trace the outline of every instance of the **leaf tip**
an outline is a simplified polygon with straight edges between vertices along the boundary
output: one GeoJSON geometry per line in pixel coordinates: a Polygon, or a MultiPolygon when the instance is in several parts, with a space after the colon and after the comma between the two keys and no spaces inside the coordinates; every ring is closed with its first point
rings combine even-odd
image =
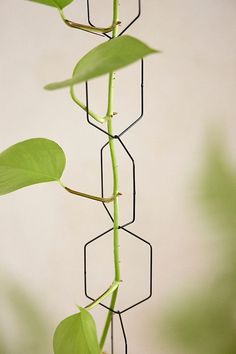
{"type": "Polygon", "coordinates": [[[52,84],[48,84],[43,87],[45,90],[49,91],[53,90],[52,84]]]}
{"type": "Polygon", "coordinates": [[[150,48],[151,52],[151,53],[156,54],[160,54],[163,52],[161,50],[153,49],[155,48],[150,48]]]}

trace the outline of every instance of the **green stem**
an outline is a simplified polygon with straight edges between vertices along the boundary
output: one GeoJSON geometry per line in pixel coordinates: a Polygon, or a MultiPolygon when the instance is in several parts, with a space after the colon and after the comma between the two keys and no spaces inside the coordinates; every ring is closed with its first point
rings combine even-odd
{"type": "MultiPolygon", "coordinates": [[[[111,323],[112,318],[113,316],[113,312],[111,311],[109,311],[107,316],[105,324],[102,335],[100,342],[100,349],[102,353],[102,351],[104,346],[108,333],[111,323]]],[[[119,287],[117,287],[117,289],[113,292],[110,304],[110,308],[113,309],[115,308],[116,301],[117,299],[118,291],[119,287]]]]}
{"type": "MultiPolygon", "coordinates": [[[[107,197],[100,197],[92,195],[87,194],[82,192],[76,191],[68,187],[64,187],[66,191],[67,191],[72,194],[82,197],[90,199],[101,202],[105,203],[109,203],[115,200],[115,196],[107,197]]],[[[118,193],[116,197],[117,197],[122,194],[120,193],[118,193]]]]}
{"type": "MultiPolygon", "coordinates": [[[[87,106],[81,101],[76,97],[74,90],[74,86],[71,86],[70,91],[71,98],[72,98],[75,103],[85,111],[87,111],[87,106]]],[[[89,115],[97,121],[97,122],[102,123],[106,122],[108,118],[107,116],[103,117],[101,117],[89,109],[88,112],[89,115]]]]}
{"type": "Polygon", "coordinates": [[[64,22],[64,23],[70,27],[83,30],[90,32],[103,34],[104,33],[108,33],[114,30],[115,27],[121,23],[119,21],[113,22],[111,26],[107,27],[97,27],[83,24],[74,22],[67,19],[65,17],[63,10],[59,10],[61,17],[64,22]]]}
{"type": "Polygon", "coordinates": [[[122,195],[122,194],[118,192],[116,196],[112,195],[111,197],[100,197],[92,195],[78,191],[72,189],[64,185],[64,183],[60,180],[58,180],[59,185],[63,187],[66,191],[72,194],[82,197],[94,200],[105,203],[109,203],[113,201],[114,201],[115,197],[120,197],[118,196],[122,195]]]}
{"type": "MultiPolygon", "coordinates": [[[[112,120],[113,114],[114,90],[115,72],[111,72],[109,75],[108,101],[108,105],[107,116],[111,118],[107,121],[107,127],[109,135],[109,143],[113,174],[113,195],[116,196],[113,201],[113,215],[114,223],[113,246],[114,258],[115,280],[120,283],[121,282],[120,265],[119,240],[119,203],[117,195],[119,192],[119,182],[118,167],[116,155],[115,140],[110,136],[113,135],[113,125],[112,120]]],[[[102,352],[108,333],[110,327],[113,314],[112,311],[109,311],[106,320],[104,328],[102,334],[100,342],[100,348],[102,352]]],[[[119,4],[118,0],[113,0],[113,23],[118,23],[119,21],[118,16],[119,18],[119,4]]],[[[110,308],[114,310],[117,298],[119,287],[117,287],[113,293],[110,304],[110,308]]],[[[118,33],[118,26],[115,26],[112,33],[112,38],[117,37],[118,33]]]]}
{"type": "Polygon", "coordinates": [[[92,303],[87,306],[86,307],[87,310],[90,310],[96,306],[101,302],[115,291],[118,287],[120,283],[121,282],[114,281],[110,287],[101,295],[94,301],[92,303]]]}

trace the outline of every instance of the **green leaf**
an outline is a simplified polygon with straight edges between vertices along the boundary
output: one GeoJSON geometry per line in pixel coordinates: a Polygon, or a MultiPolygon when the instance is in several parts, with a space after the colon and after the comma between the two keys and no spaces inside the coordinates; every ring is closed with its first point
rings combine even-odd
{"type": "Polygon", "coordinates": [[[100,354],[96,328],[95,322],[93,318],[87,310],[80,308],[81,312],[73,315],[65,319],[60,323],[55,332],[53,342],[54,354],[100,354]]]}
{"type": "Polygon", "coordinates": [[[209,138],[208,146],[208,150],[206,154],[206,159],[204,169],[201,176],[200,183],[200,201],[205,210],[213,223],[224,236],[222,239],[228,247],[235,250],[236,244],[236,238],[235,240],[236,231],[236,172],[233,166],[222,142],[211,138],[211,141],[209,138]],[[226,238],[227,234],[230,238],[226,238]]]}
{"type": "Polygon", "coordinates": [[[46,5],[58,8],[58,9],[62,9],[74,1],[75,0],[28,0],[30,1],[46,5]]]}
{"type": "Polygon", "coordinates": [[[0,154],[0,195],[6,194],[26,186],[44,182],[55,181],[59,180],[64,170],[66,161],[65,154],[59,145],[53,141],[42,138],[34,138],[20,142],[10,147],[1,153],[0,154]]]}
{"type": "Polygon", "coordinates": [[[72,78],[64,81],[50,84],[45,87],[46,89],[51,90],[57,89],[73,85],[117,70],[127,66],[144,57],[150,54],[158,52],[139,40],[130,36],[121,36],[106,42],[96,47],[89,52],[79,61],[74,70],[72,78]]]}

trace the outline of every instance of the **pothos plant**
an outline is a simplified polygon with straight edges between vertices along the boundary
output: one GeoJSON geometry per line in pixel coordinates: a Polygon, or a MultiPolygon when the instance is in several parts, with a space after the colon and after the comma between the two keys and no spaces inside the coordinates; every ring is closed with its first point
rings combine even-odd
{"type": "Polygon", "coordinates": [[[65,24],[73,28],[103,34],[111,32],[111,39],[97,46],[80,59],[74,68],[71,78],[44,86],[48,90],[54,90],[66,87],[70,88],[70,94],[73,101],[99,123],[107,125],[111,162],[113,174],[113,195],[107,198],[86,194],[72,189],[66,186],[61,179],[66,163],[65,153],[57,143],[51,140],[43,138],[34,138],[20,142],[8,148],[0,154],[0,196],[34,184],[55,181],[68,192],[104,203],[113,203],[113,217],[114,221],[113,230],[114,265],[114,281],[104,293],[94,301],[84,308],[79,306],[77,313],[63,320],[56,329],[53,340],[54,354],[99,354],[103,352],[113,313],[109,310],[99,342],[95,322],[90,311],[107,297],[111,297],[110,302],[110,308],[114,310],[121,281],[119,246],[119,177],[115,141],[113,137],[113,119],[114,113],[113,109],[115,76],[115,71],[131,64],[150,54],[157,52],[138,39],[127,35],[118,36],[120,21],[118,0],[113,0],[113,16],[112,23],[109,27],[103,28],[78,23],[68,20],[64,14],[64,8],[75,0],[29,0],[34,2],[56,8],[65,24]],[[96,78],[108,74],[108,104],[106,114],[102,117],[91,110],[75,95],[74,85],[96,78]]]}

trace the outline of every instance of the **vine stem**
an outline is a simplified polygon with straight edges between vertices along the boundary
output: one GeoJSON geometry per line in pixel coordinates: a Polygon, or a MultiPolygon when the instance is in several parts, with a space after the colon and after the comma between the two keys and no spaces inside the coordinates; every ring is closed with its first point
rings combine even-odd
{"type": "Polygon", "coordinates": [[[82,24],[74,22],[65,18],[64,11],[60,9],[59,12],[64,23],[70,27],[83,30],[94,33],[100,33],[102,34],[112,32],[115,27],[121,23],[119,21],[113,22],[111,26],[107,27],[98,27],[82,24]]]}
{"type": "Polygon", "coordinates": [[[108,117],[101,117],[95,113],[91,110],[87,108],[87,106],[80,100],[76,97],[74,90],[74,86],[72,85],[70,89],[70,93],[71,97],[75,103],[79,106],[85,111],[87,112],[88,109],[88,113],[88,114],[98,122],[101,123],[103,123],[107,121],[108,117]]]}
{"type": "MultiPolygon", "coordinates": [[[[113,175],[113,194],[115,197],[113,201],[113,216],[114,222],[113,229],[114,227],[113,236],[113,247],[114,257],[115,281],[120,283],[121,281],[120,261],[119,242],[119,201],[117,196],[119,192],[119,181],[118,166],[117,162],[116,153],[115,140],[110,136],[113,136],[113,124],[112,120],[113,114],[114,92],[115,72],[111,72],[109,75],[108,94],[108,104],[107,115],[109,119],[107,123],[107,128],[109,135],[109,144],[112,167],[113,175]]],[[[106,320],[102,334],[100,342],[100,349],[102,353],[111,323],[113,312],[109,310],[106,320]]],[[[113,0],[113,23],[117,23],[112,32],[112,38],[118,37],[119,10],[119,0],[113,0]]],[[[112,294],[110,305],[110,309],[114,310],[117,298],[119,287],[119,285],[112,294]]]]}
{"type": "MultiPolygon", "coordinates": [[[[111,197],[100,197],[92,195],[78,191],[72,189],[63,185],[61,181],[59,181],[59,184],[68,192],[75,195],[86,198],[100,202],[107,203],[111,203],[114,199],[116,197],[112,195],[111,197]]],[[[116,195],[119,196],[123,194],[119,193],[116,195]]]]}
{"type": "Polygon", "coordinates": [[[95,300],[90,304],[87,306],[86,307],[87,310],[90,310],[96,306],[100,303],[115,291],[118,287],[120,283],[121,282],[114,281],[110,287],[101,295],[95,300]]]}

